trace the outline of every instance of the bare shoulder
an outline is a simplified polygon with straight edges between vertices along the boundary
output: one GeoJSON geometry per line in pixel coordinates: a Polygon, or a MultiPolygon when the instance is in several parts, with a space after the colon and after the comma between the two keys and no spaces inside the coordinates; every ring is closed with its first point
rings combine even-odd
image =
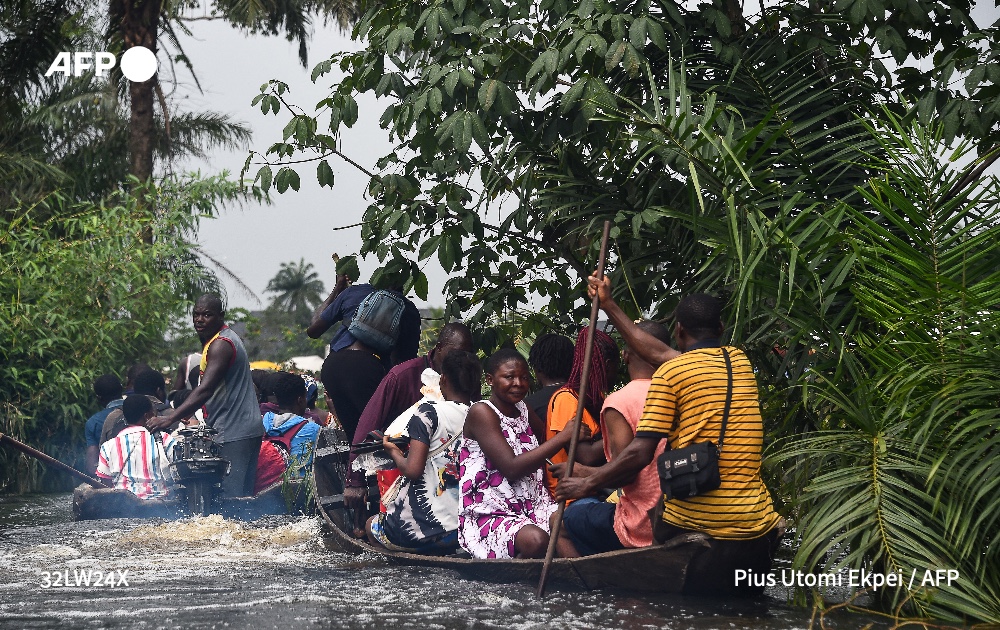
{"type": "Polygon", "coordinates": [[[470,407],[465,423],[465,436],[474,439],[478,429],[480,431],[489,427],[495,426],[499,427],[499,419],[495,412],[488,405],[483,402],[477,402],[470,407]]]}

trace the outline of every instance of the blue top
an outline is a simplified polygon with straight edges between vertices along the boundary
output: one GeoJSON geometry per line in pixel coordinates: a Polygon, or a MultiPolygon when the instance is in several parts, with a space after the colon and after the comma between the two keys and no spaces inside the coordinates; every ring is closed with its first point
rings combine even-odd
{"type": "MultiPolygon", "coordinates": [[[[335,334],[330,345],[330,353],[339,351],[353,344],[357,339],[347,331],[362,301],[376,290],[372,285],[365,283],[350,286],[343,290],[329,307],[320,314],[322,320],[332,323],[341,321],[342,325],[335,334]]],[[[398,291],[390,291],[404,298],[404,310],[400,323],[399,337],[394,347],[395,364],[417,357],[421,331],[421,319],[419,311],[411,301],[398,291]]]]}
{"type": "Polygon", "coordinates": [[[347,331],[354,317],[361,302],[376,289],[372,285],[365,283],[348,286],[343,290],[327,308],[320,315],[322,320],[332,323],[341,321],[342,325],[331,340],[331,352],[337,352],[353,344],[357,340],[347,331]]]}
{"type": "Polygon", "coordinates": [[[280,437],[302,423],[307,423],[291,438],[289,456],[301,459],[301,464],[306,467],[312,463],[312,451],[317,439],[320,429],[318,424],[298,415],[290,413],[278,414],[269,411],[263,417],[263,427],[265,431],[265,440],[269,437],[280,437]]]}
{"type": "Polygon", "coordinates": [[[120,398],[110,402],[107,406],[90,417],[87,421],[85,427],[85,432],[86,446],[101,446],[100,438],[102,431],[104,422],[109,414],[114,410],[122,406],[124,399],[120,398]]]}

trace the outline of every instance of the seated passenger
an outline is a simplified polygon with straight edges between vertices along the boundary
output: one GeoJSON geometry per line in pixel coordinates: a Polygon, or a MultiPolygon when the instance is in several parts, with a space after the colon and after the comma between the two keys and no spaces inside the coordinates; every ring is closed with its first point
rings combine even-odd
{"type": "MultiPolygon", "coordinates": [[[[539,447],[533,427],[543,428],[544,424],[523,402],[529,386],[528,362],[514,349],[502,349],[491,356],[486,365],[486,382],[492,389],[490,398],[471,407],[467,418],[459,454],[461,504],[459,508],[459,542],[474,558],[539,558],[545,555],[549,538],[549,518],[557,510],[543,479],[542,468],[546,459],[569,444],[572,431],[562,431],[539,447]]],[[[581,424],[581,438],[591,435],[586,426],[581,424]]]]}
{"type": "MultiPolygon", "coordinates": [[[[598,419],[606,395],[615,381],[619,364],[619,351],[613,339],[605,332],[597,330],[595,334],[582,424],[588,427],[594,439],[577,443],[576,462],[591,466],[597,466],[605,462],[603,441],[600,434],[598,419]]],[[[586,340],[588,328],[584,327],[579,332],[575,346],[572,368],[566,384],[555,392],[550,399],[546,416],[547,440],[551,440],[569,424],[574,421],[579,401],[579,392],[584,364],[586,340]]],[[[554,464],[566,463],[568,456],[568,441],[567,448],[560,450],[550,458],[554,464]]],[[[553,498],[558,480],[546,470],[546,482],[553,498]]]]}
{"type": "Polygon", "coordinates": [[[115,437],[101,445],[96,474],[101,481],[112,488],[128,490],[141,499],[162,498],[168,494],[169,464],[172,453],[174,441],[167,432],[152,434],[144,425],[156,415],[152,402],[144,395],[134,395],[125,399],[122,408],[127,426],[115,437]]]}
{"type": "Polygon", "coordinates": [[[87,420],[85,427],[86,449],[86,470],[91,473],[96,470],[101,443],[100,436],[104,421],[111,412],[119,408],[123,402],[122,393],[122,384],[114,374],[104,374],[93,382],[93,389],[101,409],[87,420]]]}
{"type": "MultiPolygon", "coordinates": [[[[662,497],[655,459],[664,451],[665,442],[660,442],[654,454],[654,460],[616,494],[617,502],[586,498],[575,501],[566,507],[557,547],[560,557],[577,557],[621,549],[650,546],[653,541],[652,528],[648,513],[662,497]]],[[[605,456],[611,464],[632,441],[642,413],[655,368],[628,347],[623,354],[623,360],[628,369],[630,380],[623,388],[611,394],[606,398],[601,411],[601,428],[604,439],[605,456]]],[[[635,326],[666,345],[670,343],[670,333],[663,325],[650,321],[641,321],[635,326]]],[[[586,477],[601,469],[578,464],[574,468],[574,477],[586,477]]],[[[553,467],[561,477],[566,464],[559,464],[553,467]]]]}
{"type": "Polygon", "coordinates": [[[262,418],[265,433],[261,446],[254,489],[255,494],[273,484],[282,480],[289,469],[293,476],[304,477],[312,463],[314,446],[321,426],[302,416],[306,403],[306,384],[299,376],[285,372],[271,373],[268,383],[271,393],[277,401],[278,412],[268,411],[262,418]]]}
{"type": "Polygon", "coordinates": [[[443,399],[425,398],[410,417],[405,430],[410,440],[406,454],[386,436],[382,439],[385,450],[400,472],[399,480],[382,499],[387,511],[370,518],[367,530],[371,541],[391,549],[402,549],[419,553],[443,553],[453,551],[458,545],[458,443],[471,402],[479,397],[482,369],[479,359],[470,352],[454,351],[444,359],[439,384],[443,399]]]}
{"type": "Polygon", "coordinates": [[[572,368],[574,355],[574,344],[567,336],[550,333],[538,337],[532,345],[528,357],[529,366],[533,369],[539,389],[525,398],[525,402],[540,418],[545,418],[550,399],[558,389],[566,384],[572,368]]]}
{"type": "MultiPolygon", "coordinates": [[[[126,397],[142,395],[149,399],[157,416],[164,416],[170,411],[171,405],[166,403],[165,380],[162,374],[154,370],[147,368],[136,373],[132,379],[133,393],[127,393],[126,397]]],[[[102,426],[100,440],[102,444],[116,437],[127,425],[120,407],[107,415],[102,426]]],[[[170,430],[174,430],[178,425],[170,426],[170,430]]]]}

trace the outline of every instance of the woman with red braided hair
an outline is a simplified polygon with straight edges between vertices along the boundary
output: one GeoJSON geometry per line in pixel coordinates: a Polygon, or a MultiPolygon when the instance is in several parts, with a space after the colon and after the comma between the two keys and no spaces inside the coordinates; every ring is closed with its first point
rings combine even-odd
{"type": "MultiPolygon", "coordinates": [[[[598,420],[605,397],[615,382],[620,359],[617,345],[607,333],[595,329],[595,341],[592,353],[582,423],[590,428],[592,440],[578,443],[576,461],[588,466],[599,466],[605,462],[603,443],[598,420]]],[[[566,384],[553,394],[548,405],[546,417],[546,440],[550,440],[574,421],[578,404],[588,327],[583,327],[577,336],[571,372],[566,384]]],[[[568,460],[568,446],[551,457],[552,463],[557,464],[568,460]]],[[[553,497],[558,480],[547,471],[545,480],[553,497]]]]}

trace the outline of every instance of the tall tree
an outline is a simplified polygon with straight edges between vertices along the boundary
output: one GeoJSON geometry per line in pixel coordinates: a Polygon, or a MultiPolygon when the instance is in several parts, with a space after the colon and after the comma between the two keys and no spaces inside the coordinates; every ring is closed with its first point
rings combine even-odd
{"type": "MultiPolygon", "coordinates": [[[[103,48],[102,21],[90,5],[62,0],[23,0],[0,8],[0,32],[6,35],[0,45],[0,138],[0,172],[6,185],[0,192],[0,201],[37,199],[58,188],[70,199],[99,200],[126,183],[130,168],[128,99],[123,98],[115,81],[96,77],[92,71],[78,77],[44,76],[59,50],[93,50],[103,48]]],[[[251,136],[248,127],[233,122],[227,115],[209,111],[185,112],[174,110],[169,113],[170,137],[166,133],[167,116],[155,116],[151,148],[156,159],[169,159],[181,156],[203,156],[212,146],[242,147],[251,136]]]]}
{"type": "MultiPolygon", "coordinates": [[[[358,15],[357,4],[343,0],[265,0],[258,2],[234,2],[227,0],[210,1],[205,19],[222,19],[249,33],[282,34],[298,41],[300,62],[305,65],[307,58],[306,46],[311,16],[335,17],[343,27],[358,15]]],[[[186,29],[183,25],[192,7],[190,3],[177,0],[110,0],[109,7],[112,41],[122,53],[135,46],[142,46],[157,54],[159,38],[164,34],[179,49],[176,28],[186,29]]],[[[154,106],[157,100],[165,104],[157,76],[143,82],[128,82],[130,109],[128,154],[129,158],[129,174],[142,183],[147,182],[154,174],[155,121],[154,106]]],[[[179,57],[189,69],[193,69],[191,62],[182,53],[179,57]]]]}

